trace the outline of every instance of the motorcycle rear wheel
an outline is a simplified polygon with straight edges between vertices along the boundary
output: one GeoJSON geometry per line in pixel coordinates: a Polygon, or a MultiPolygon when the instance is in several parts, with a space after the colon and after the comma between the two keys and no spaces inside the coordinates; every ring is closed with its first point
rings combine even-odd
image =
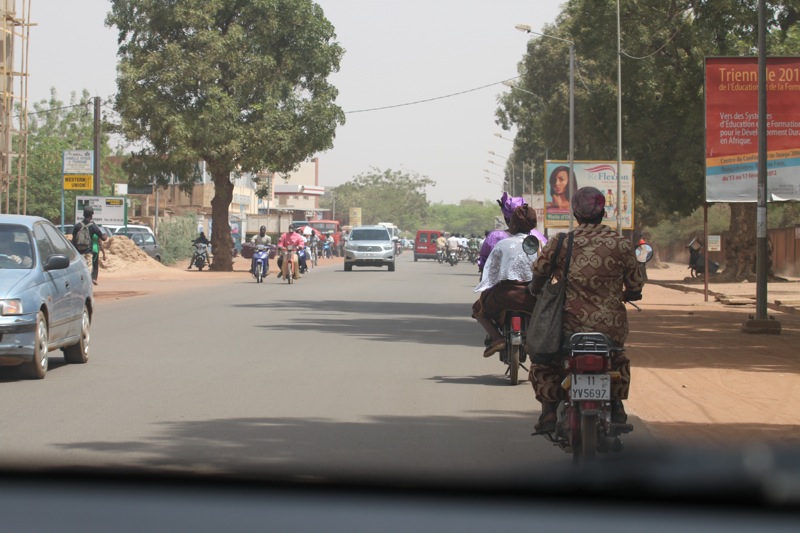
{"type": "Polygon", "coordinates": [[[597,430],[598,416],[581,413],[581,432],[578,455],[580,461],[592,460],[596,457],[597,443],[597,430]]]}
{"type": "Polygon", "coordinates": [[[509,350],[508,359],[510,383],[512,385],[517,385],[519,381],[518,377],[519,373],[521,346],[510,345],[507,349],[509,350]]]}

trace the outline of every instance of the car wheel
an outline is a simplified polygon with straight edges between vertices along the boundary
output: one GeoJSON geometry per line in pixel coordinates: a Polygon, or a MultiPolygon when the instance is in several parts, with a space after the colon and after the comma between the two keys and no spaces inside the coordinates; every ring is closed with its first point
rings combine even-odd
{"type": "Polygon", "coordinates": [[[352,271],[352,264],[346,263],[344,265],[344,270],[345,272],[349,272],[352,271]]]}
{"type": "Polygon", "coordinates": [[[156,255],[155,258],[156,261],[161,262],[161,257],[160,255],[156,255]]]}
{"type": "Polygon", "coordinates": [[[28,379],[43,379],[47,373],[48,367],[48,336],[49,334],[47,321],[43,312],[38,311],[35,330],[34,355],[32,362],[23,364],[20,369],[23,376],[28,379]]]}
{"type": "Polygon", "coordinates": [[[88,308],[84,306],[81,322],[81,330],[79,342],[74,345],[66,347],[63,350],[65,361],[70,364],[82,364],[87,362],[89,357],[90,333],[91,321],[88,308]]]}
{"type": "Polygon", "coordinates": [[[388,271],[390,272],[394,272],[395,270],[395,263],[393,262],[388,265],[388,271]]]}

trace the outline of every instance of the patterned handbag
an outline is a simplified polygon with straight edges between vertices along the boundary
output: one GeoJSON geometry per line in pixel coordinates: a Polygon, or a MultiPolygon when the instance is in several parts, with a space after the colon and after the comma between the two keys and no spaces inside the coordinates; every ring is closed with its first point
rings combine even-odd
{"type": "Polygon", "coordinates": [[[567,281],[570,263],[574,235],[570,232],[568,242],[564,274],[558,282],[552,283],[556,268],[557,259],[566,234],[560,234],[553,257],[550,275],[536,301],[527,330],[526,341],[526,352],[531,355],[532,362],[538,364],[551,364],[557,361],[561,354],[563,332],[562,327],[564,306],[566,297],[567,281]]]}

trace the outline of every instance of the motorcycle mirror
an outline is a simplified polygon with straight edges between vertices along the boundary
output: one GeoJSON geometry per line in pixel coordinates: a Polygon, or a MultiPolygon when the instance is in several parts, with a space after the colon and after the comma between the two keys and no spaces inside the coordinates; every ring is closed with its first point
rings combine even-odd
{"type": "Polygon", "coordinates": [[[528,235],[522,242],[523,251],[528,255],[533,255],[537,253],[539,248],[539,242],[538,238],[532,235],[528,235]]]}
{"type": "Polygon", "coordinates": [[[635,254],[637,261],[641,263],[645,263],[651,260],[653,256],[653,248],[649,244],[645,243],[638,246],[635,250],[635,254]]]}

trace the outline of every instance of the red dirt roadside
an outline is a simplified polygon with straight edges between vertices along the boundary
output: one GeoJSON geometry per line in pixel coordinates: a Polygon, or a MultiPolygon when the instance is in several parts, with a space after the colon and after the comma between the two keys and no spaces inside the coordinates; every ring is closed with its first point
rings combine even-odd
{"type": "MultiPolygon", "coordinates": [[[[800,445],[800,327],[800,314],[790,307],[780,306],[783,311],[770,310],[769,314],[781,323],[781,335],[750,334],[741,332],[742,323],[755,313],[755,304],[725,305],[715,300],[713,293],[705,302],[702,284],[685,280],[688,270],[683,266],[672,264],[663,269],[648,268],[649,284],[645,287],[641,313],[629,310],[630,333],[626,351],[632,361],[632,387],[627,410],[645,421],[658,439],[683,445],[693,441],[702,446],[735,446],[750,441],[764,441],[781,445],[800,445]]],[[[800,281],[783,282],[768,285],[768,301],[800,302],[800,281]]],[[[755,295],[756,287],[753,283],[711,284],[709,290],[724,296],[735,296],[735,302],[755,295]]]]}

